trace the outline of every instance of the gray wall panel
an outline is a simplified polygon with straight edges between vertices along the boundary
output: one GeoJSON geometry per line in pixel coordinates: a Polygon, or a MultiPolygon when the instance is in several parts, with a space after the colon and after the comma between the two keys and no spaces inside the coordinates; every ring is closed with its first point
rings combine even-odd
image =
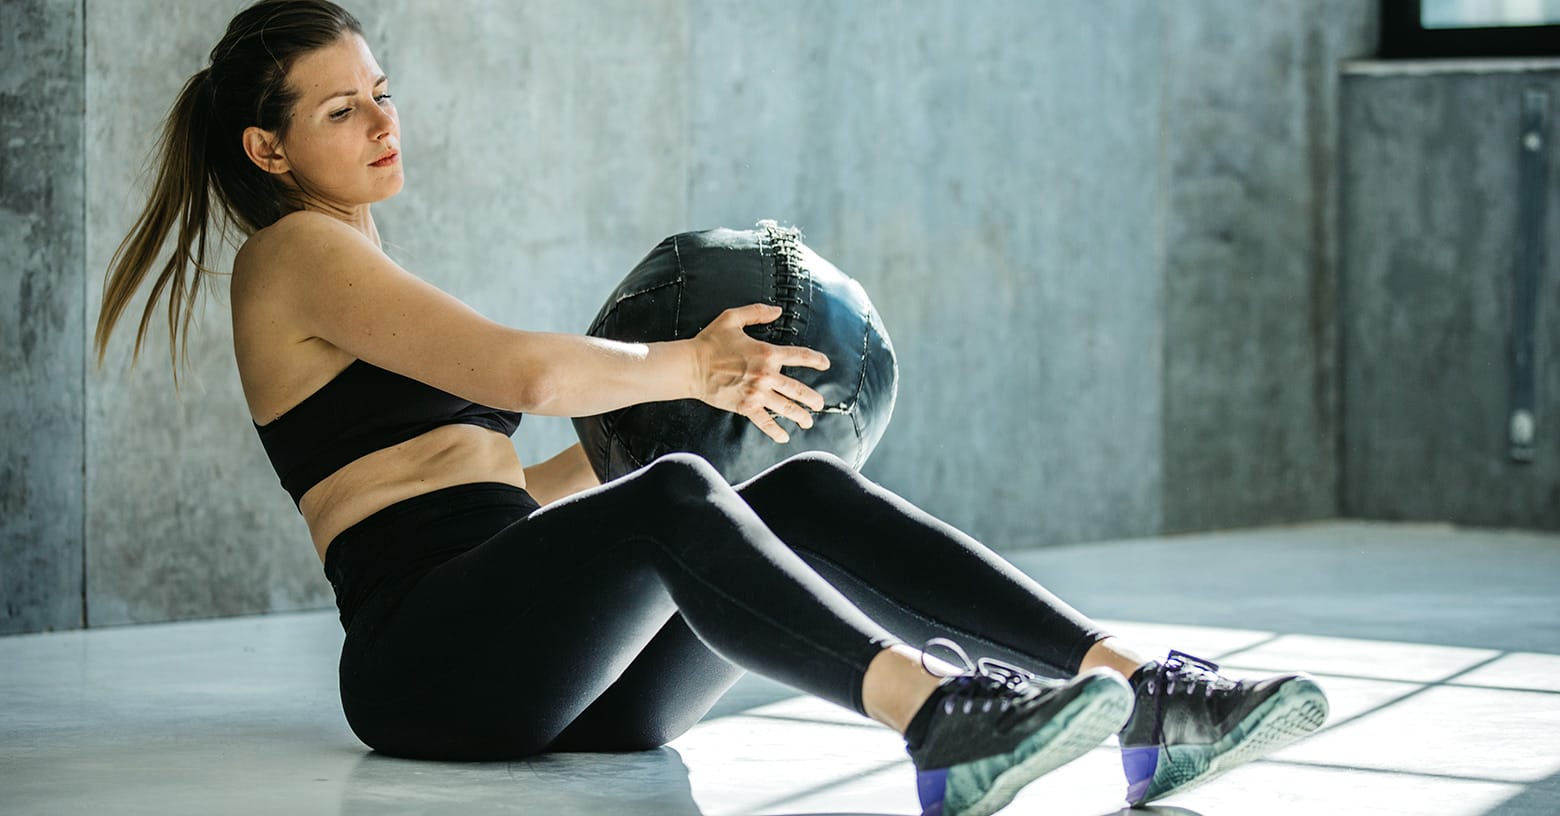
{"type": "Polygon", "coordinates": [[[770,214],[802,225],[812,245],[866,285],[895,342],[903,375],[895,419],[867,470],[891,487],[999,548],[1106,537],[1157,528],[1159,277],[1152,239],[1157,197],[1156,150],[1143,136],[1157,127],[1157,17],[1129,4],[983,3],[978,14],[958,3],[818,4],[771,22],[767,11],[713,4],[694,34],[692,223],[747,222],[770,214]]]}
{"type": "MultiPolygon", "coordinates": [[[[129,365],[135,327],[144,306],[145,291],[126,313],[102,369],[90,372],[87,382],[87,579],[89,626],[313,608],[331,604],[331,596],[302,523],[265,460],[249,421],[232,359],[225,281],[216,280],[190,338],[190,362],[175,392],[163,311],[157,313],[138,366],[129,365]]],[[[86,309],[94,318],[101,303],[101,283],[115,248],[133,223],[154,178],[152,151],[163,120],[185,80],[201,67],[238,3],[143,2],[90,2],[87,7],[87,208],[86,309]]],[[[228,270],[232,252],[224,250],[214,268],[228,270]]]]}
{"type": "Polygon", "coordinates": [[[1342,100],[1345,135],[1342,177],[1345,408],[1343,459],[1346,513],[1367,518],[1444,520],[1470,524],[1560,528],[1560,273],[1560,126],[1560,60],[1524,66],[1515,62],[1396,66],[1362,62],[1345,75],[1342,100]],[[1537,300],[1537,458],[1532,464],[1513,463],[1506,454],[1513,274],[1517,236],[1520,104],[1527,88],[1544,88],[1549,94],[1547,220],[1542,237],[1548,258],[1537,300]]]}
{"type": "Polygon", "coordinates": [[[1246,3],[1230,0],[1202,5],[1198,14],[1168,14],[1163,139],[1166,198],[1163,210],[1165,247],[1164,526],[1167,532],[1242,526],[1325,517],[1336,513],[1336,280],[1334,154],[1337,141],[1337,71],[1340,60],[1371,52],[1375,47],[1374,8],[1354,0],[1270,2],[1254,15],[1246,3]]]}
{"type": "Polygon", "coordinates": [[[0,634],[80,627],[83,619],[82,565],[83,485],[83,373],[87,358],[82,340],[83,187],[82,134],[83,75],[82,22],[79,3],[62,0],[9,0],[0,6],[0,226],[5,258],[0,264],[0,500],[0,634]]]}

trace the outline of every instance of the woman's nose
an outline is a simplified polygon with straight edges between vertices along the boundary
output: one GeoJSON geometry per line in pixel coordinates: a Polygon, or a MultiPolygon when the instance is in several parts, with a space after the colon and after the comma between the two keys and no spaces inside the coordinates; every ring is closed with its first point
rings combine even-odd
{"type": "Polygon", "coordinates": [[[391,112],[382,108],[377,108],[377,118],[372,121],[372,138],[377,141],[383,141],[394,133],[395,119],[391,112]]]}

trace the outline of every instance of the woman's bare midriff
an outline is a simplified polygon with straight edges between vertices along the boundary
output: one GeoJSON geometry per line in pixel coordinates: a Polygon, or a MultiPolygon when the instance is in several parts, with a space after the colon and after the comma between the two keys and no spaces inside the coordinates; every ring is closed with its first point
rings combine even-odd
{"type": "Polygon", "coordinates": [[[497,482],[524,488],[526,484],[522,465],[509,438],[500,433],[473,425],[450,425],[436,428],[408,441],[371,453],[345,466],[304,493],[299,508],[309,528],[317,552],[323,562],[329,543],[345,530],[374,513],[397,502],[445,487],[478,482],[497,482]]]}

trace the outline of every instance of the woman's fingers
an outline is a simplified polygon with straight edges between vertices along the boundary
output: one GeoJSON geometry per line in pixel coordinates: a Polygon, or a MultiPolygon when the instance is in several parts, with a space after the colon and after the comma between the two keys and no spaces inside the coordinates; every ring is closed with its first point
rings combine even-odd
{"type": "Polygon", "coordinates": [[[787,377],[781,377],[775,385],[773,389],[776,393],[785,398],[784,402],[793,405],[800,403],[797,407],[800,412],[808,414],[808,422],[804,424],[799,422],[804,428],[811,426],[810,412],[822,411],[825,406],[824,399],[819,392],[794,379],[787,377]]]}
{"type": "MultiPolygon", "coordinates": [[[[731,323],[736,328],[770,323],[779,318],[783,310],[777,305],[758,303],[726,309],[713,322],[725,321],[731,323]]],[[[770,344],[776,353],[775,361],[781,366],[805,367],[825,371],[830,365],[828,358],[820,352],[801,346],[781,346],[770,344]]]]}
{"type": "Polygon", "coordinates": [[[771,413],[776,414],[790,420],[802,429],[808,429],[812,427],[814,422],[811,412],[805,407],[789,399],[781,398],[774,401],[768,408],[771,413]]]}
{"type": "Polygon", "coordinates": [[[783,444],[789,440],[789,433],[776,421],[778,417],[784,417],[802,429],[810,429],[815,423],[813,412],[823,410],[824,404],[822,396],[807,386],[788,377],[778,377],[770,389],[756,400],[759,404],[756,409],[742,412],[761,430],[776,441],[783,444]]]}
{"type": "Polygon", "coordinates": [[[773,322],[784,312],[779,306],[761,303],[755,303],[744,306],[731,308],[724,311],[716,320],[725,320],[733,322],[739,327],[773,322]]]}
{"type": "Polygon", "coordinates": [[[772,415],[762,409],[755,415],[749,415],[748,418],[763,432],[778,443],[783,444],[789,442],[789,435],[778,424],[772,415]]]}
{"type": "Polygon", "coordinates": [[[790,367],[827,370],[831,363],[825,354],[802,346],[782,346],[755,340],[742,330],[748,326],[773,322],[782,314],[781,308],[770,304],[755,303],[726,310],[711,323],[712,332],[700,332],[736,355],[734,377],[725,384],[716,386],[716,391],[726,391],[728,400],[744,390],[748,396],[731,402],[713,397],[711,401],[748,418],[765,434],[779,443],[789,442],[789,433],[776,421],[783,416],[804,430],[814,425],[813,413],[824,410],[825,403],[821,394],[803,383],[782,373],[782,369],[790,367]]]}
{"type": "Polygon", "coordinates": [[[827,356],[815,350],[800,346],[774,346],[777,350],[776,358],[782,367],[804,367],[822,371],[830,368],[830,362],[827,356]]]}

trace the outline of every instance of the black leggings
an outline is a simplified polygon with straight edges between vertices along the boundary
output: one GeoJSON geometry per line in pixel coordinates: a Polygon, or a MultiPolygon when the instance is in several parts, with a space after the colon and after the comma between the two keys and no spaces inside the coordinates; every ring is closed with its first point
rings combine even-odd
{"type": "Polygon", "coordinates": [[[540,509],[526,492],[508,485],[480,484],[446,488],[392,505],[342,533],[327,549],[325,571],[336,590],[346,636],[339,669],[345,717],[359,738],[377,751],[398,756],[458,760],[509,759],[551,750],[637,750],[661,745],[694,725],[747,668],[861,713],[861,682],[869,661],[885,646],[939,635],[955,638],[973,653],[997,655],[1049,674],[1070,675],[1104,632],[987,548],[855,473],[833,456],[801,454],[732,489],[703,459],[670,455],[629,476],[540,509]]]}

